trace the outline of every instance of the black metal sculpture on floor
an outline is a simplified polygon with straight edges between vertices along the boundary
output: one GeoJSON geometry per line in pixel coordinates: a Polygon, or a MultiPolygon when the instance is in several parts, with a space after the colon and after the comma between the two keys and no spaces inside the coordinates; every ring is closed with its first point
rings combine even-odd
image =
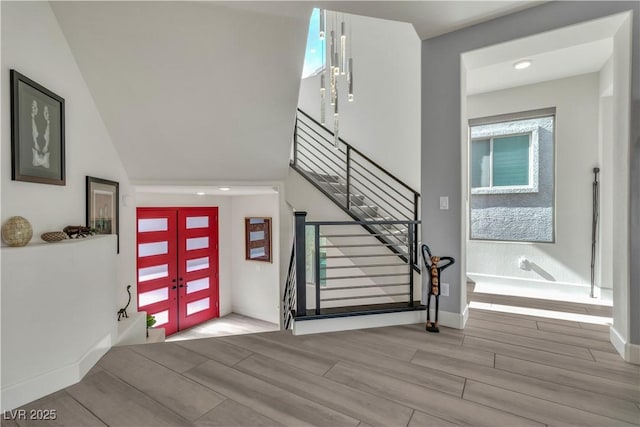
{"type": "Polygon", "coordinates": [[[427,314],[426,331],[439,333],[438,315],[440,288],[440,275],[443,270],[455,263],[454,257],[445,257],[433,256],[429,248],[426,244],[423,244],[421,249],[425,265],[429,271],[429,290],[427,298],[427,314]],[[430,304],[432,294],[435,298],[435,321],[433,324],[430,319],[430,304]],[[443,260],[446,264],[439,265],[443,260]]]}
{"type": "Polygon", "coordinates": [[[117,312],[118,318],[117,320],[120,321],[122,317],[127,318],[128,318],[128,315],[126,311],[131,301],[131,295],[130,291],[131,285],[128,285],[126,289],[128,294],[128,301],[126,305],[117,312]]]}

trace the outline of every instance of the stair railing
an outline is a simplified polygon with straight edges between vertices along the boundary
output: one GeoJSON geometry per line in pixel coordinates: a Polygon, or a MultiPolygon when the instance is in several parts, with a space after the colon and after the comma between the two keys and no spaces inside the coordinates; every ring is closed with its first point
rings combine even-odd
{"type": "Polygon", "coordinates": [[[301,174],[355,220],[363,222],[362,226],[384,243],[393,244],[389,248],[402,257],[403,255],[394,249],[396,244],[405,244],[410,238],[413,266],[416,271],[420,270],[418,259],[419,193],[354,147],[339,137],[339,147],[335,147],[333,133],[302,110],[298,109],[295,128],[292,167],[301,174]]]}
{"type": "Polygon", "coordinates": [[[375,306],[414,307],[414,263],[418,262],[411,250],[414,226],[418,225],[418,221],[367,221],[371,225],[403,225],[407,227],[409,238],[403,243],[382,243],[369,233],[356,231],[365,221],[306,221],[306,212],[295,212],[295,226],[294,261],[290,266],[283,301],[291,301],[290,295],[295,291],[294,304],[285,304],[285,330],[288,326],[291,318],[297,319],[311,315],[331,315],[337,313],[352,312],[362,313],[375,306]],[[406,261],[400,261],[396,254],[387,251],[392,246],[396,247],[397,251],[404,254],[406,261]]]}
{"type": "Polygon", "coordinates": [[[291,322],[295,315],[296,297],[296,281],[295,258],[295,242],[292,248],[290,261],[282,300],[283,304],[283,329],[285,330],[289,329],[291,322]]]}

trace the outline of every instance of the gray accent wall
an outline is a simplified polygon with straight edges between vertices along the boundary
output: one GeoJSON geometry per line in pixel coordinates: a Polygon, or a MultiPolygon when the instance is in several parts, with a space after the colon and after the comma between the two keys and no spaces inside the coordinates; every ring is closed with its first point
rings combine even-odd
{"type": "Polygon", "coordinates": [[[463,202],[461,181],[466,174],[462,169],[462,156],[461,141],[463,128],[461,120],[461,53],[606,16],[633,10],[631,100],[634,113],[630,120],[633,155],[631,159],[630,192],[630,274],[629,305],[626,309],[630,316],[629,332],[626,337],[631,343],[640,344],[640,282],[640,176],[640,120],[638,115],[640,99],[639,29],[640,25],[640,2],[603,2],[552,2],[422,42],[422,148],[421,155],[422,173],[421,177],[422,199],[422,241],[429,244],[433,252],[439,255],[450,255],[461,261],[448,269],[442,280],[450,283],[450,296],[441,298],[440,304],[441,310],[454,313],[463,313],[466,290],[461,289],[465,279],[463,272],[465,267],[463,248],[464,235],[463,202]],[[439,196],[449,196],[449,210],[439,210],[439,196]]]}

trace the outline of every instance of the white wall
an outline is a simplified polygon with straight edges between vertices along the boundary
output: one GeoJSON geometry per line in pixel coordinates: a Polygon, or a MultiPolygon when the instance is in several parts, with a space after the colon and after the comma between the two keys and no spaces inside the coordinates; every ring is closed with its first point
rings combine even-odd
{"type": "MultiPolygon", "coordinates": [[[[3,88],[9,88],[9,71],[13,68],[46,87],[65,99],[66,131],[65,143],[66,155],[66,186],[58,186],[12,181],[10,166],[2,169],[2,222],[14,215],[24,216],[31,222],[34,232],[33,243],[41,241],[39,237],[43,232],[60,230],[69,224],[85,224],[85,175],[119,181],[121,202],[124,196],[132,193],[128,178],[88,88],[54,16],[48,2],[2,2],[2,29],[1,82],[3,88]]],[[[117,296],[115,310],[126,303],[126,285],[132,284],[135,277],[134,246],[128,237],[133,236],[135,211],[133,205],[125,206],[120,202],[120,253],[117,258],[117,275],[113,286],[117,296]]],[[[9,91],[5,90],[3,100],[1,156],[5,165],[9,165],[11,141],[10,136],[9,91]]]]}
{"type": "Polygon", "coordinates": [[[531,280],[579,284],[590,284],[591,232],[592,170],[598,163],[599,73],[592,73],[579,76],[467,97],[468,118],[483,117],[550,107],[556,107],[555,141],[556,162],[555,173],[555,243],[518,243],[469,240],[467,255],[467,272],[476,281],[475,274],[531,280]],[[532,269],[524,270],[519,268],[518,259],[524,255],[532,264],[532,269]]]}
{"type": "Polygon", "coordinates": [[[279,324],[280,314],[280,260],[281,256],[279,234],[280,227],[279,206],[279,198],[277,194],[272,195],[240,196],[231,197],[231,228],[232,240],[231,251],[232,285],[231,293],[232,311],[236,313],[274,323],[279,324]],[[250,261],[245,259],[245,217],[272,217],[272,262],[250,261]]]}
{"type": "Polygon", "coordinates": [[[615,188],[613,195],[613,236],[612,255],[615,265],[612,276],[614,284],[613,302],[614,308],[612,335],[616,335],[620,340],[612,342],[627,361],[632,360],[629,353],[630,343],[635,344],[635,353],[634,363],[640,363],[640,324],[631,321],[631,311],[637,312],[637,304],[630,303],[640,301],[639,280],[630,280],[630,268],[637,268],[637,258],[630,264],[630,237],[633,230],[630,226],[630,203],[639,199],[637,181],[630,194],[630,171],[631,167],[630,144],[630,126],[635,128],[634,132],[637,136],[640,123],[636,117],[630,123],[630,94],[637,103],[640,98],[640,65],[638,61],[638,35],[640,20],[637,14],[640,8],[637,4],[634,18],[636,29],[632,40],[632,23],[630,19],[625,20],[614,37],[612,113],[613,117],[613,139],[612,162],[615,167],[613,173],[613,180],[615,188]],[[630,43],[635,43],[635,72],[632,71],[630,43]],[[632,96],[631,73],[635,73],[635,89],[632,96]]]}
{"type": "Polygon", "coordinates": [[[46,243],[32,244],[20,248],[2,247],[2,261],[6,263],[2,271],[2,391],[2,411],[11,409],[75,383],[106,353],[117,338],[117,323],[113,285],[116,275],[116,236],[98,236],[90,238],[51,244],[46,243]]]}
{"type": "MultiPolygon", "coordinates": [[[[232,312],[232,207],[231,198],[227,196],[201,196],[185,194],[136,193],[136,206],[141,207],[218,207],[219,253],[219,309],[221,317],[232,312]]],[[[136,238],[134,233],[133,237],[134,243],[136,238]]]]}
{"type": "Polygon", "coordinates": [[[613,177],[613,155],[614,140],[613,135],[613,62],[611,58],[603,67],[600,72],[599,127],[599,146],[598,144],[600,171],[599,177],[600,185],[600,199],[599,228],[596,267],[597,276],[596,285],[602,288],[613,288],[613,269],[614,265],[613,254],[613,196],[614,192],[613,177]]]}
{"type": "MultiPolygon", "coordinates": [[[[419,192],[420,184],[420,42],[411,24],[352,15],[345,15],[353,37],[352,52],[354,67],[354,102],[347,102],[345,76],[340,76],[339,96],[340,132],[341,137],[419,192]]],[[[320,76],[305,78],[301,83],[298,107],[319,121],[320,117],[320,76]]],[[[333,131],[333,118],[327,95],[327,127],[333,131]]]]}

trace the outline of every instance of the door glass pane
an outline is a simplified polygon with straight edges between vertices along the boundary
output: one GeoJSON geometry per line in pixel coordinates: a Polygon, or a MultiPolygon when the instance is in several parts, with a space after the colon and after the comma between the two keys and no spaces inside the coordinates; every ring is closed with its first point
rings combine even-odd
{"type": "Polygon", "coordinates": [[[209,287],[209,277],[204,277],[206,278],[199,279],[192,281],[187,282],[187,294],[193,293],[196,292],[210,288],[209,287]]]}
{"type": "Polygon", "coordinates": [[[138,244],[138,253],[139,257],[144,257],[164,254],[168,254],[168,241],[162,242],[157,242],[142,244],[138,244]]]}
{"type": "Polygon", "coordinates": [[[168,264],[161,265],[144,268],[138,269],[139,278],[139,282],[142,282],[160,278],[168,277],[168,264]]]}
{"type": "Polygon", "coordinates": [[[153,218],[151,219],[138,219],[138,231],[141,232],[168,231],[168,218],[153,218]]]}
{"type": "Polygon", "coordinates": [[[529,185],[529,135],[518,135],[516,136],[494,138],[493,147],[493,186],[506,186],[529,185]]]}
{"type": "Polygon", "coordinates": [[[209,217],[207,216],[202,216],[198,217],[187,217],[186,222],[186,228],[188,229],[199,228],[205,228],[209,226],[209,217]]]}
{"type": "Polygon", "coordinates": [[[147,292],[139,293],[139,303],[140,307],[146,306],[155,303],[162,301],[168,300],[169,292],[168,288],[164,287],[166,288],[162,288],[147,292]]]}
{"type": "Polygon", "coordinates": [[[160,312],[151,314],[155,317],[156,322],[153,327],[157,327],[162,325],[168,323],[169,319],[169,314],[168,310],[167,310],[160,312]]]}
{"type": "Polygon", "coordinates": [[[471,146],[471,174],[472,188],[485,187],[490,187],[490,140],[473,140],[471,146]]]}
{"type": "Polygon", "coordinates": [[[199,249],[208,248],[209,246],[209,238],[207,237],[201,237],[197,238],[191,238],[187,239],[186,245],[186,249],[189,250],[195,250],[199,249]]]}
{"type": "Polygon", "coordinates": [[[204,258],[200,258],[189,260],[187,260],[187,272],[197,271],[200,270],[209,268],[209,257],[202,257],[204,258]]]}
{"type": "Polygon", "coordinates": [[[187,304],[187,315],[189,315],[208,309],[210,306],[209,298],[208,297],[203,299],[192,302],[187,304]]]}

